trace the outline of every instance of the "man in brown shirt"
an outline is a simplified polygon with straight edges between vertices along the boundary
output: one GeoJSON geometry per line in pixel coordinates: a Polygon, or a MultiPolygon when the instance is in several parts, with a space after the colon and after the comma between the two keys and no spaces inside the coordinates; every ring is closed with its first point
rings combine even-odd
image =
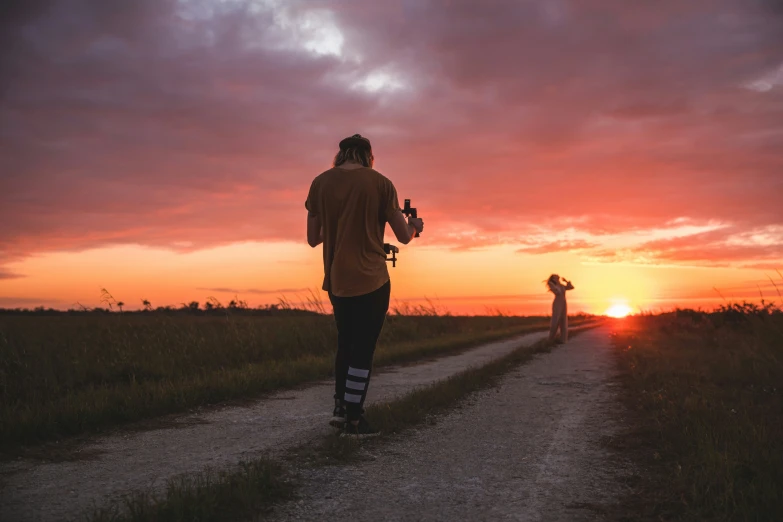
{"type": "Polygon", "coordinates": [[[308,211],[307,236],[311,248],[323,243],[324,278],[322,288],[329,293],[338,331],[338,349],[335,362],[335,420],[342,425],[344,435],[369,436],[378,434],[363,417],[363,405],[368,388],[374,350],[389,307],[390,281],[383,244],[385,226],[388,221],[399,242],[407,245],[416,233],[423,231],[423,220],[415,218],[406,219],[400,210],[396,190],[391,181],[372,168],[374,160],[370,141],[358,134],[341,141],[332,168],[316,177],[312,183],[305,205],[308,211]]]}

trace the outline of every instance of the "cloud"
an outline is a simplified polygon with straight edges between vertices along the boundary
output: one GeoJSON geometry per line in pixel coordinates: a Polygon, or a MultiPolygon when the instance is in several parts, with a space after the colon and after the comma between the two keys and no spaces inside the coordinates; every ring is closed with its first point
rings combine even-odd
{"type": "Polygon", "coordinates": [[[737,227],[724,227],[709,231],[672,238],[659,239],[615,250],[599,248],[589,252],[586,257],[599,262],[614,262],[618,261],[651,264],[681,264],[703,266],[730,266],[761,269],[773,269],[783,267],[783,227],[776,226],[743,230],[737,227]]]}
{"type": "MultiPolygon", "coordinates": [[[[34,298],[24,297],[0,296],[0,308],[28,308],[41,306],[50,307],[60,307],[67,304],[64,301],[50,298],[34,298]]],[[[75,308],[76,304],[71,305],[75,308]]]]}
{"type": "Polygon", "coordinates": [[[253,288],[245,289],[241,289],[218,287],[216,288],[197,288],[197,290],[219,293],[226,293],[239,295],[250,294],[257,294],[261,295],[276,294],[280,295],[284,294],[306,292],[310,289],[306,288],[283,289],[269,290],[257,289],[253,288]]]}
{"type": "Polygon", "coordinates": [[[594,248],[600,244],[583,240],[572,240],[570,241],[557,241],[538,244],[532,244],[521,247],[517,251],[521,253],[538,254],[543,254],[564,251],[579,251],[594,248]]]}
{"type": "MultiPolygon", "coordinates": [[[[370,3],[351,0],[311,2],[175,0],[103,3],[87,0],[31,3],[3,27],[0,141],[0,220],[14,225],[0,228],[0,265],[39,252],[129,243],[189,250],[248,240],[301,240],[304,198],[311,179],[328,165],[340,138],[360,131],[374,139],[379,169],[395,181],[402,197],[413,197],[427,223],[429,244],[462,248],[521,242],[533,226],[558,230],[558,223],[580,220],[581,231],[595,236],[651,229],[678,217],[732,224],[738,233],[783,224],[783,155],[783,86],[777,81],[783,58],[783,13],[774,3],[733,0],[660,1],[646,6],[612,0],[590,3],[559,1],[437,2],[370,3]],[[762,81],[765,89],[746,88],[762,81]]],[[[735,245],[732,255],[717,246],[700,254],[685,242],[659,246],[655,261],[765,263],[771,259],[759,247],[735,245]]],[[[541,252],[570,240],[558,237],[541,252]]]]}
{"type": "MultiPolygon", "coordinates": [[[[779,270],[783,267],[783,262],[779,259],[766,262],[747,262],[747,261],[743,264],[743,268],[747,268],[751,269],[758,270],[770,271],[779,270]]],[[[783,288],[783,283],[779,284],[779,288],[783,288]]]]}

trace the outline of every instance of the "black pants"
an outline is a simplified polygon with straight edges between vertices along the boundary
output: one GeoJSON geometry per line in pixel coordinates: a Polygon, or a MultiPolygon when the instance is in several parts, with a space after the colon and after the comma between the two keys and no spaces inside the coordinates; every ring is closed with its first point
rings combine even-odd
{"type": "Polygon", "coordinates": [[[335,399],[341,401],[345,404],[348,421],[357,420],[363,412],[363,406],[367,393],[375,348],[388,311],[390,298],[390,281],[369,294],[352,297],[340,297],[328,294],[333,307],[338,334],[338,347],[335,363],[335,399]]]}

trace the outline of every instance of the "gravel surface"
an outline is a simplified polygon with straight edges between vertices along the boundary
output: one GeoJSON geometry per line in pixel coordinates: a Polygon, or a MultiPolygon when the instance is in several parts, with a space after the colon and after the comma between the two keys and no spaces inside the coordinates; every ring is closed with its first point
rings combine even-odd
{"type": "MultiPolygon", "coordinates": [[[[284,391],[245,406],[220,409],[201,414],[176,416],[170,419],[168,428],[141,432],[135,431],[98,438],[81,448],[81,453],[93,457],[72,462],[45,462],[23,459],[0,464],[0,519],[4,522],[29,521],[59,521],[79,518],[93,509],[121,498],[122,494],[135,490],[161,488],[172,476],[200,471],[207,467],[221,469],[261,455],[273,455],[331,432],[328,423],[333,405],[333,383],[324,381],[304,389],[284,391]]],[[[479,366],[504,355],[523,344],[530,344],[547,336],[544,331],[481,346],[459,354],[416,365],[386,369],[373,377],[369,390],[368,403],[384,401],[457,373],[471,366],[479,366]]]]}
{"type": "Polygon", "coordinates": [[[603,438],[613,436],[622,412],[612,392],[612,367],[608,328],[604,327],[586,332],[548,354],[543,354],[506,376],[499,387],[476,394],[467,405],[438,419],[436,423],[364,451],[365,459],[355,464],[299,470],[304,485],[299,499],[276,508],[273,520],[365,520],[404,521],[427,520],[490,520],[561,521],[601,520],[622,488],[621,479],[628,474],[627,467],[604,449],[603,438]]]}

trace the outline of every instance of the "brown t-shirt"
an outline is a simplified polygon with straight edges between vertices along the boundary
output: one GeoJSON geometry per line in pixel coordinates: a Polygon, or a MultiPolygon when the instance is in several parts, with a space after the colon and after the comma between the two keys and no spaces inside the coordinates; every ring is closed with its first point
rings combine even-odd
{"type": "Polygon", "coordinates": [[[316,177],[312,183],[305,206],[307,210],[319,216],[323,227],[323,258],[325,275],[322,288],[338,297],[352,297],[373,292],[385,284],[389,279],[383,246],[385,224],[390,220],[394,213],[400,210],[396,189],[390,180],[371,168],[344,169],[337,167],[329,170],[316,177]]]}

